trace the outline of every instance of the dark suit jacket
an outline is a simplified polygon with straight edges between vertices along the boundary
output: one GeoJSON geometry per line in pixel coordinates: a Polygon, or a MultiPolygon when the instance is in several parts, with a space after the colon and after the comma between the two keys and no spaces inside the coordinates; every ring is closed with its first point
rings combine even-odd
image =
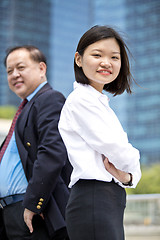
{"type": "Polygon", "coordinates": [[[23,203],[24,207],[39,214],[43,212],[44,217],[50,236],[54,236],[56,234],[66,234],[64,215],[65,217],[65,209],[69,195],[68,185],[71,171],[71,166],[68,161],[66,149],[60,136],[58,129],[58,123],[61,109],[65,101],[64,95],[52,89],[48,83],[27,103],[27,104],[22,111],[16,123],[15,132],[16,141],[19,153],[28,183],[27,191],[26,192],[23,203]]]}

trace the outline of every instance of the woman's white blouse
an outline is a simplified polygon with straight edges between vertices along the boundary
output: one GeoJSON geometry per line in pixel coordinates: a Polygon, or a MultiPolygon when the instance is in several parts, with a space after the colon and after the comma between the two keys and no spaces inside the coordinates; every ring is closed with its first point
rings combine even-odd
{"type": "Polygon", "coordinates": [[[108,182],[112,181],[112,177],[120,186],[125,187],[125,186],[110,174],[105,168],[103,162],[103,155],[107,157],[111,163],[113,163],[115,167],[123,171],[132,173],[133,177],[133,186],[135,188],[141,176],[139,157],[139,151],[131,145],[128,141],[127,135],[124,131],[118,119],[113,111],[110,107],[108,97],[102,94],[89,85],[84,85],[74,82],[74,90],[67,99],[62,110],[59,123],[59,130],[67,149],[69,159],[73,167],[73,171],[71,175],[71,181],[68,187],[72,187],[79,179],[94,179],[108,182]]]}

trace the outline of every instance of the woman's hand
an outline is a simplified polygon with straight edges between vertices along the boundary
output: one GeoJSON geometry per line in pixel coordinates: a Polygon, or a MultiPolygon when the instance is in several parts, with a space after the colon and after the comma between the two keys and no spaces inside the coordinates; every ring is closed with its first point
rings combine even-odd
{"type": "Polygon", "coordinates": [[[122,183],[125,184],[129,183],[131,179],[131,175],[130,174],[125,172],[118,169],[110,162],[109,163],[109,159],[107,157],[103,157],[103,159],[104,165],[107,171],[118,180],[122,183]]]}

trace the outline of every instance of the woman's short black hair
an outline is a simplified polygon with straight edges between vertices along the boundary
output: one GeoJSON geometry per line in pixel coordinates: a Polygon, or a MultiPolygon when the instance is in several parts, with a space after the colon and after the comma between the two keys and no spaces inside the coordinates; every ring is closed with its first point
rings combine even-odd
{"type": "MultiPolygon", "coordinates": [[[[120,35],[113,28],[106,26],[100,26],[96,25],[90,29],[86,32],[84,34],[81,38],[78,44],[77,49],[76,51],[82,56],[83,56],[85,49],[90,45],[98,41],[109,38],[114,38],[117,42],[120,48],[121,60],[121,68],[119,74],[116,79],[112,82],[104,85],[104,90],[113,94],[114,94],[114,96],[122,94],[126,89],[127,93],[132,93],[130,86],[133,79],[130,71],[130,67],[129,60],[127,52],[129,52],[130,53],[128,48],[120,35]]],[[[74,69],[76,81],[83,84],[89,84],[89,81],[83,72],[82,68],[77,66],[77,65],[74,59],[74,69]]]]}
{"type": "Polygon", "coordinates": [[[45,55],[36,47],[32,45],[19,45],[21,46],[17,46],[7,49],[6,54],[4,61],[4,64],[6,68],[6,64],[7,58],[11,52],[12,54],[12,52],[20,49],[24,49],[26,50],[30,53],[30,57],[33,61],[38,62],[38,63],[43,62],[47,65],[47,63],[45,55]]]}

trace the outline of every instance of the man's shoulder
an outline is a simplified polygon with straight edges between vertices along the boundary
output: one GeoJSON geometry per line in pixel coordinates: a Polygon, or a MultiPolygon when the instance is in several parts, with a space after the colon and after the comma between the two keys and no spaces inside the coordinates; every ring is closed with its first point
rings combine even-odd
{"type": "Polygon", "coordinates": [[[51,100],[52,99],[58,100],[62,99],[64,102],[65,98],[64,95],[60,92],[52,88],[48,82],[47,84],[46,84],[39,90],[35,96],[35,101],[36,99],[39,100],[46,99],[47,102],[51,100]]]}

